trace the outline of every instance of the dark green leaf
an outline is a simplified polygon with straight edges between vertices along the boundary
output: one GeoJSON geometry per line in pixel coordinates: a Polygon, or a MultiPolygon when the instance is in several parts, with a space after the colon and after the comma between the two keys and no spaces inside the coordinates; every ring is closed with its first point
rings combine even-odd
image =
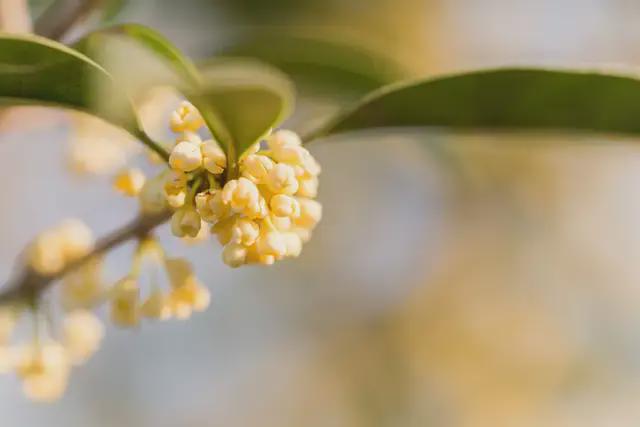
{"type": "Polygon", "coordinates": [[[36,36],[5,35],[0,35],[0,103],[7,105],[30,104],[54,106],[84,111],[104,119],[127,130],[134,135],[139,135],[139,128],[133,111],[126,96],[119,91],[110,76],[104,69],[87,57],[61,44],[36,36]],[[93,90],[97,85],[106,89],[112,99],[118,99],[119,109],[111,109],[99,99],[100,95],[93,90]]]}
{"type": "Polygon", "coordinates": [[[374,92],[352,108],[335,116],[327,125],[307,136],[307,140],[343,132],[381,128],[414,127],[443,127],[455,129],[500,130],[540,130],[583,131],[635,135],[640,135],[640,80],[635,77],[592,72],[533,69],[499,69],[481,71],[390,86],[374,92]]]}
{"type": "Polygon", "coordinates": [[[262,138],[274,127],[281,123],[291,111],[294,100],[293,88],[286,76],[268,66],[250,61],[232,60],[223,60],[208,65],[202,72],[203,85],[197,93],[192,93],[188,96],[203,114],[208,125],[215,137],[226,149],[232,161],[237,159],[247,148],[262,138]]]}
{"type": "Polygon", "coordinates": [[[298,86],[313,95],[329,95],[346,99],[350,96],[360,96],[375,89],[401,79],[406,76],[399,65],[395,64],[389,57],[366,47],[329,37],[302,35],[289,32],[276,32],[278,33],[254,34],[223,52],[224,55],[251,57],[274,65],[292,77],[298,86]]]}

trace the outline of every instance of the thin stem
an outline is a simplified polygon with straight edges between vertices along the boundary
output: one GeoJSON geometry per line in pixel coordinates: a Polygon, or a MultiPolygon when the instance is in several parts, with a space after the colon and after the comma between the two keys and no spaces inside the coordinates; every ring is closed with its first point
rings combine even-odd
{"type": "Polygon", "coordinates": [[[151,150],[157,154],[166,162],[168,162],[170,154],[166,149],[156,142],[149,137],[145,132],[141,130],[135,136],[145,145],[151,150]]]}
{"type": "Polygon", "coordinates": [[[15,302],[34,300],[53,283],[68,273],[73,271],[91,259],[112,249],[132,239],[144,237],[153,229],[167,221],[170,217],[170,211],[153,215],[141,216],[98,241],[92,251],[84,257],[68,265],[61,271],[52,275],[43,275],[26,266],[13,280],[6,284],[0,293],[0,304],[15,302]]]}

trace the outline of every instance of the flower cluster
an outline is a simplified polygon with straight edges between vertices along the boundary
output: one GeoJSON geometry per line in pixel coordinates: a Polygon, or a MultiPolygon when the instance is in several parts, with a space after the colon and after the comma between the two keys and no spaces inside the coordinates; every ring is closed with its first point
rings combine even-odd
{"type": "Polygon", "coordinates": [[[0,310],[0,372],[15,372],[22,382],[23,391],[26,396],[37,401],[53,401],[60,397],[66,389],[71,368],[75,365],[80,365],[87,361],[98,348],[104,334],[104,327],[98,318],[89,311],[77,310],[68,313],[64,316],[60,335],[57,340],[44,332],[42,322],[37,313],[33,313],[32,319],[36,333],[28,343],[11,344],[11,337],[18,321],[25,310],[23,308],[5,307],[0,310]]]}
{"type": "MultiPolygon", "coordinates": [[[[239,157],[237,177],[228,170],[226,155],[213,139],[203,141],[197,133],[204,123],[200,115],[192,105],[186,102],[172,115],[171,128],[180,133],[169,159],[170,171],[165,177],[163,188],[166,201],[175,211],[170,224],[174,236],[196,238],[206,224],[224,247],[222,257],[226,264],[233,267],[249,264],[269,265],[286,257],[298,257],[304,242],[308,241],[322,214],[321,205],[314,199],[317,195],[320,166],[308,151],[302,146],[300,138],[293,131],[281,130],[267,136],[264,149],[259,141],[239,157]]],[[[147,197],[147,205],[151,204],[153,197],[147,197]]]]}
{"type": "Polygon", "coordinates": [[[199,312],[204,310],[208,307],[210,300],[210,292],[196,277],[190,263],[183,258],[168,258],[155,240],[147,239],[139,245],[131,272],[113,286],[110,296],[110,313],[113,323],[122,327],[133,327],[138,326],[142,318],[157,320],[165,320],[170,318],[183,319],[189,318],[193,312],[199,312]],[[151,260],[156,267],[162,266],[168,278],[169,285],[167,290],[163,290],[158,283],[153,282],[145,294],[140,285],[139,277],[141,264],[146,260],[151,260]]]}

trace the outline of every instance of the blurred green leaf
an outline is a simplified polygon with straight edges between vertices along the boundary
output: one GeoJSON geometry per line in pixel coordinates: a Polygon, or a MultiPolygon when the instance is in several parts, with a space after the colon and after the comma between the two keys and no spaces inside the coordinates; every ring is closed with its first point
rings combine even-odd
{"type": "Polygon", "coordinates": [[[188,98],[193,102],[202,113],[214,136],[226,149],[229,157],[233,162],[250,146],[261,139],[274,127],[281,123],[291,111],[294,103],[294,93],[293,86],[285,75],[265,64],[243,60],[220,60],[209,64],[201,70],[203,83],[197,92],[188,94],[188,98]]]}
{"type": "Polygon", "coordinates": [[[346,41],[320,35],[305,35],[288,32],[253,34],[222,53],[226,55],[250,57],[272,64],[291,76],[298,86],[312,95],[329,95],[342,98],[360,96],[368,92],[406,77],[400,66],[380,52],[346,41]]]}
{"type": "Polygon", "coordinates": [[[128,4],[128,0],[103,0],[101,21],[105,22],[109,22],[116,18],[125,8],[128,4]]]}
{"type": "Polygon", "coordinates": [[[456,129],[499,130],[543,130],[582,131],[634,135],[640,135],[640,80],[634,77],[596,72],[568,71],[524,68],[487,70],[389,86],[372,93],[354,106],[338,114],[325,125],[305,138],[309,140],[342,132],[386,128],[411,127],[444,127],[456,129]]]}
{"type": "Polygon", "coordinates": [[[180,50],[161,34],[154,30],[138,24],[123,24],[92,32],[77,42],[74,47],[100,64],[111,73],[118,82],[125,85],[129,92],[134,93],[146,90],[153,86],[164,85],[171,85],[180,88],[199,84],[199,76],[197,70],[189,58],[183,55],[180,50]]]}
{"type": "Polygon", "coordinates": [[[136,136],[140,136],[139,127],[133,110],[126,96],[119,90],[110,76],[104,69],[87,57],[61,44],[38,36],[12,35],[0,35],[0,103],[7,105],[41,105],[80,110],[102,118],[125,129],[136,136]],[[118,100],[119,109],[108,108],[98,99],[99,95],[93,90],[96,85],[109,89],[110,98],[118,100]]]}

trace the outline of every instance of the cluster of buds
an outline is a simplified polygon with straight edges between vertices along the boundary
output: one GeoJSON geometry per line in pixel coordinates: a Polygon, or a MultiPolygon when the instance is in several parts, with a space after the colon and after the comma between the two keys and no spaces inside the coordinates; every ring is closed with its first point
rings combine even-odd
{"type": "Polygon", "coordinates": [[[60,272],[70,263],[74,262],[86,255],[93,249],[94,243],[93,235],[90,229],[81,221],[74,219],[69,219],[54,227],[38,235],[30,245],[27,250],[27,260],[30,266],[37,272],[44,275],[52,275],[60,272]]]}
{"type": "Polygon", "coordinates": [[[29,343],[11,344],[10,338],[21,315],[25,310],[17,307],[5,307],[0,312],[0,371],[5,372],[15,372],[21,380],[24,394],[31,399],[38,401],[52,401],[58,399],[66,389],[72,366],[84,364],[97,350],[104,335],[104,327],[98,318],[89,311],[77,310],[66,313],[63,319],[61,336],[57,340],[45,335],[38,315],[34,312],[32,318],[37,333],[29,343]]]}
{"type": "Polygon", "coordinates": [[[224,247],[222,257],[226,264],[233,267],[249,264],[271,265],[278,260],[299,255],[304,242],[308,241],[314,228],[321,218],[322,208],[314,199],[317,195],[320,167],[295,133],[287,130],[281,130],[268,135],[264,149],[259,141],[239,157],[237,176],[232,176],[227,169],[227,160],[224,152],[213,139],[203,141],[197,134],[204,123],[196,109],[190,103],[183,103],[172,116],[171,128],[180,133],[169,158],[170,172],[165,178],[163,189],[166,201],[175,211],[170,225],[174,236],[194,238],[202,233],[204,227],[208,227],[224,247]]]}
{"type": "Polygon", "coordinates": [[[210,300],[210,292],[196,277],[190,263],[182,258],[166,258],[162,249],[156,241],[148,239],[143,241],[138,248],[132,271],[125,277],[117,282],[110,291],[110,313],[113,323],[121,327],[137,327],[143,318],[155,320],[166,320],[171,318],[186,319],[194,312],[204,311],[208,307],[210,300]],[[164,267],[168,279],[169,285],[167,290],[163,290],[158,283],[153,283],[149,290],[144,294],[139,280],[140,264],[146,259],[150,259],[155,265],[164,267]]]}

